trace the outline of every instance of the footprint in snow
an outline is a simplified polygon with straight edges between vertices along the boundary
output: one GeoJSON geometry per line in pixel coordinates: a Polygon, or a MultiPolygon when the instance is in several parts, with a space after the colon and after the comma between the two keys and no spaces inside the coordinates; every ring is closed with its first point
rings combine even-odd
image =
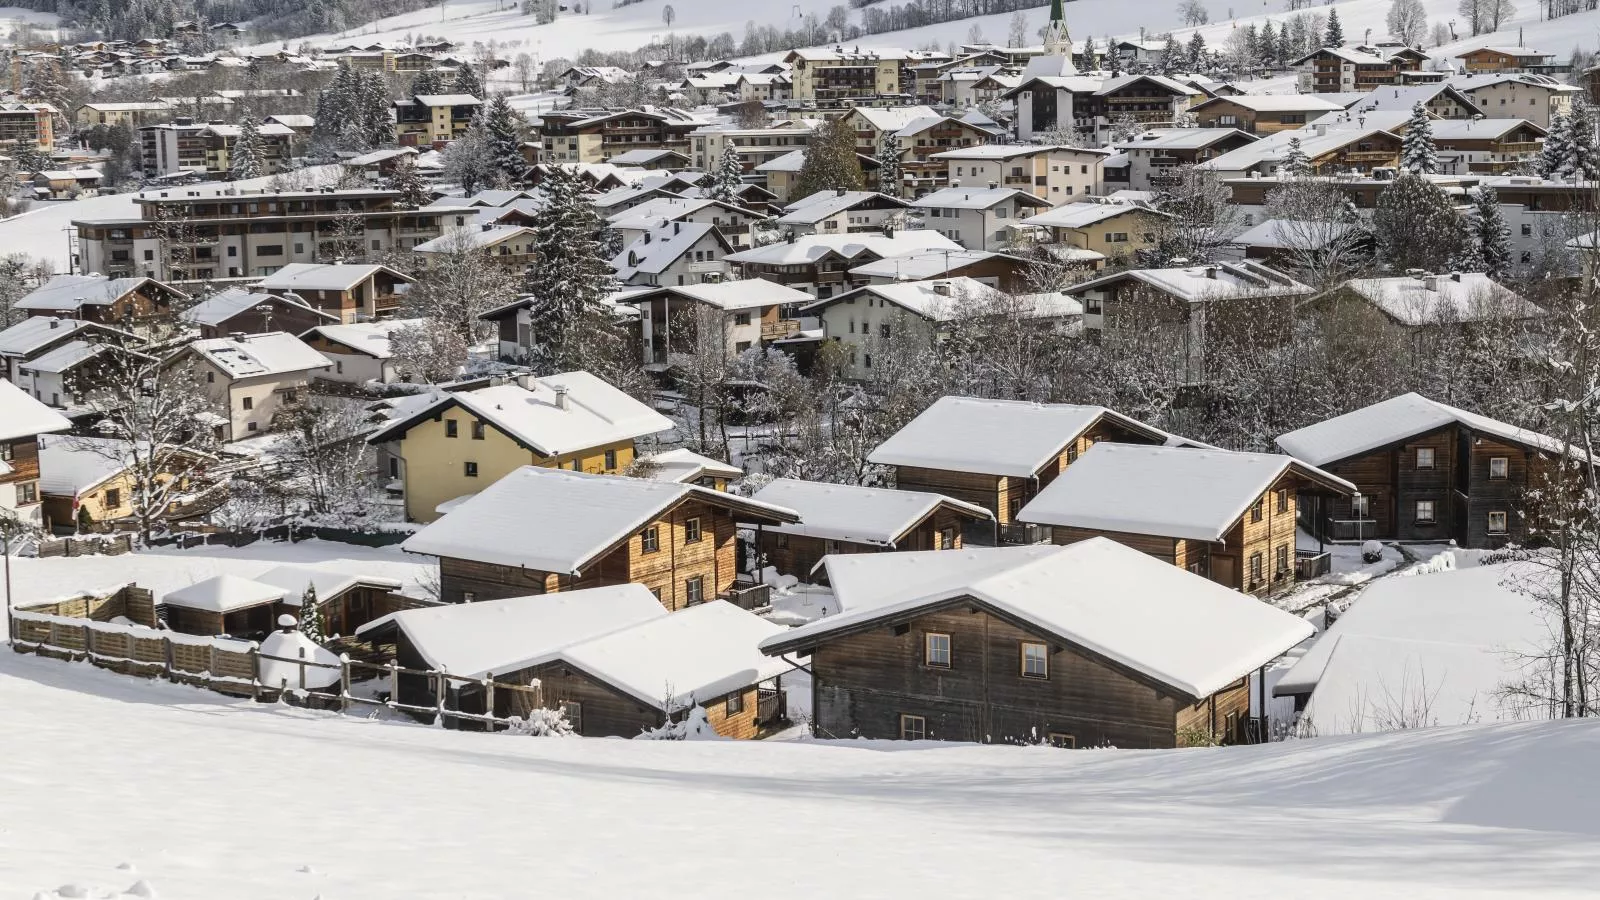
{"type": "Polygon", "coordinates": [[[157,893],[147,880],[140,879],[124,891],[125,896],[141,898],[144,900],[156,900],[157,893]]]}

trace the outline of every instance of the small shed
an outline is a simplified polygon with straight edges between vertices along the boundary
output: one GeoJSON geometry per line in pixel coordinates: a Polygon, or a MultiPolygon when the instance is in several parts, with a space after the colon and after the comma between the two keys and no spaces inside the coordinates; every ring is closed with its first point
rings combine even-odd
{"type": "Polygon", "coordinates": [[[166,594],[158,604],[158,616],[174,631],[187,634],[244,636],[265,634],[273,629],[279,615],[294,614],[298,608],[298,596],[294,605],[287,602],[285,588],[229,574],[215,576],[166,594]]]}
{"type": "Polygon", "coordinates": [[[323,621],[323,630],[326,635],[349,635],[370,621],[400,609],[416,606],[419,602],[406,598],[397,598],[396,593],[403,585],[400,580],[370,575],[356,575],[334,570],[286,565],[266,571],[254,579],[258,583],[280,589],[284,596],[285,605],[295,607],[293,614],[299,617],[307,589],[312,589],[323,621]]]}

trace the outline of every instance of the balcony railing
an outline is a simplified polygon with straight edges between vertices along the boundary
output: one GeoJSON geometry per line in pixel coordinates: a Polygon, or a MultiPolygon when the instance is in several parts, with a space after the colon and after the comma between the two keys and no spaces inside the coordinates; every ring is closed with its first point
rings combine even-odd
{"type": "Polygon", "coordinates": [[[742,582],[736,581],[730,589],[721,594],[720,598],[740,608],[748,610],[758,609],[770,605],[771,599],[771,587],[765,583],[742,582]]]}
{"type": "Polygon", "coordinates": [[[1331,570],[1331,553],[1327,552],[1319,553],[1297,550],[1295,562],[1295,576],[1297,581],[1307,581],[1328,574],[1331,570]]]}

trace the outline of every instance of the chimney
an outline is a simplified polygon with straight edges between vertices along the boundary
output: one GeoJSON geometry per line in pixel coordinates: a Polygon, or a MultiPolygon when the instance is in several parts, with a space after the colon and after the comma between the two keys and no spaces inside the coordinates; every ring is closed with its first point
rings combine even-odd
{"type": "Polygon", "coordinates": [[[673,222],[673,232],[675,235],[681,233],[681,222],[673,222]]]}
{"type": "Polygon", "coordinates": [[[1219,267],[1214,265],[1205,267],[1205,277],[1212,280],[1216,280],[1219,272],[1219,267]]]}
{"type": "Polygon", "coordinates": [[[233,332],[229,334],[229,339],[238,342],[244,342],[246,335],[242,332],[233,332]]]}
{"type": "Polygon", "coordinates": [[[49,321],[49,328],[53,330],[59,327],[59,319],[52,317],[49,321]]]}
{"type": "Polygon", "coordinates": [[[958,188],[962,185],[959,179],[951,179],[948,185],[952,188],[958,188]]]}
{"type": "Polygon", "coordinates": [[[643,237],[642,242],[645,244],[649,244],[651,241],[651,233],[647,231],[643,233],[643,237]]]}
{"type": "Polygon", "coordinates": [[[951,296],[951,284],[947,281],[935,281],[932,286],[933,292],[937,295],[947,297],[951,296]]]}
{"type": "Polygon", "coordinates": [[[1462,273],[1458,271],[1456,272],[1452,272],[1450,276],[1451,280],[1457,283],[1462,283],[1462,273]]]}
{"type": "Polygon", "coordinates": [[[564,411],[569,410],[568,395],[568,390],[566,386],[562,385],[554,385],[555,401],[555,405],[557,409],[564,411]]]}
{"type": "Polygon", "coordinates": [[[796,241],[796,234],[793,230],[789,230],[786,235],[786,242],[793,245],[796,241]]]}
{"type": "Polygon", "coordinates": [[[1431,292],[1437,292],[1438,288],[1438,276],[1430,274],[1423,276],[1422,281],[1425,289],[1431,292]]]}
{"type": "Polygon", "coordinates": [[[1315,126],[1315,132],[1317,136],[1325,136],[1327,132],[1327,125],[1320,123],[1315,126]]]}
{"type": "Polygon", "coordinates": [[[988,184],[988,189],[993,190],[998,189],[999,185],[998,181],[989,181],[988,184]]]}
{"type": "Polygon", "coordinates": [[[530,391],[534,390],[535,384],[535,378],[529,373],[519,373],[514,378],[515,384],[522,389],[530,391]]]}

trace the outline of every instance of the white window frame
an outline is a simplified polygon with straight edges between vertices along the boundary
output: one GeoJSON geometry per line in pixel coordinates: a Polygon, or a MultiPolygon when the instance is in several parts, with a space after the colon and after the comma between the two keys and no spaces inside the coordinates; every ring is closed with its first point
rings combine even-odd
{"type": "Polygon", "coordinates": [[[1019,649],[1019,670],[1022,677],[1030,679],[1049,680],[1049,649],[1047,643],[1035,641],[1021,641],[1019,649]],[[1039,664],[1035,672],[1029,662],[1035,662],[1039,664]]]}

